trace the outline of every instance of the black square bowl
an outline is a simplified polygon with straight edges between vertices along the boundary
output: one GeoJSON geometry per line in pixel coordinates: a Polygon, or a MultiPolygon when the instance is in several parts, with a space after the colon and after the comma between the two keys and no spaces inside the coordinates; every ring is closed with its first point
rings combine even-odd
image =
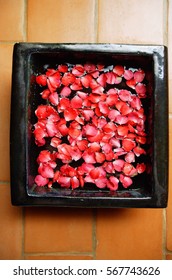
{"type": "MultiPolygon", "coordinates": [[[[62,44],[18,43],[14,45],[13,59],[11,113],[10,148],[11,172],[11,190],[12,204],[20,206],[48,206],[71,207],[114,207],[161,208],[167,206],[168,190],[168,100],[167,77],[167,48],[163,46],[155,46],[100,44],[62,44]],[[129,134],[125,135],[119,133],[119,127],[123,129],[125,125],[125,121],[128,116],[126,112],[123,113],[122,123],[118,122],[105,112],[107,108],[106,102],[96,101],[90,108],[95,112],[89,117],[80,117],[80,128],[83,124],[85,130],[82,130],[84,140],[91,139],[88,130],[93,128],[93,124],[96,131],[95,119],[101,119],[107,124],[111,124],[117,132],[113,138],[119,143],[118,147],[113,147],[112,159],[107,158],[107,150],[100,145],[101,153],[101,158],[89,167],[92,173],[86,175],[87,179],[74,179],[72,185],[61,183],[67,176],[63,168],[70,165],[75,172],[85,161],[89,165],[88,153],[85,157],[80,156],[80,160],[69,162],[59,158],[59,147],[72,147],[71,143],[67,142],[68,134],[62,135],[54,145],[50,144],[53,137],[57,140],[57,134],[46,135],[41,145],[35,135],[35,129],[38,119],[35,113],[38,108],[50,106],[56,111],[58,101],[57,97],[67,100],[73,104],[70,100],[80,99],[84,96],[93,98],[102,96],[106,98],[108,93],[115,91],[119,94],[123,90],[129,93],[129,98],[136,98],[136,80],[138,84],[144,84],[147,93],[140,94],[139,102],[144,118],[141,131],[141,139],[133,133],[138,129],[130,125],[130,139],[128,143],[134,143],[136,138],[137,146],[144,151],[139,157],[134,150],[134,146],[130,147],[124,145],[129,134]],[[54,88],[50,81],[48,96],[54,91],[56,102],[42,96],[42,92],[46,93],[48,80],[46,76],[47,71],[52,74],[58,71],[61,79],[66,75],[65,71],[72,73],[78,81],[87,75],[92,77],[93,84],[99,82],[98,92],[93,85],[89,86],[83,82],[79,87],[63,82],[54,88]],[[43,150],[56,157],[53,173],[63,179],[48,178],[41,174],[38,157],[43,150]],[[100,180],[97,188],[96,171],[105,166],[102,157],[110,167],[119,159],[124,164],[126,159],[125,170],[118,166],[114,171],[107,171],[104,179],[100,180]],[[135,79],[135,74],[138,70],[145,74],[144,80],[135,79]],[[128,74],[134,75],[134,85],[132,77],[127,77],[127,72],[119,74],[119,69],[129,70],[128,74]],[[61,91],[66,86],[71,93],[62,96],[61,91]],[[129,174],[127,168],[132,166],[137,174],[129,174]],[[125,157],[127,153],[134,157],[133,161],[125,157]],[[37,183],[36,178],[43,179],[46,183],[37,183]],[[121,183],[125,178],[129,184],[121,183]],[[123,153],[115,153],[120,151],[122,144],[123,153]],[[103,180],[108,180],[108,188],[103,180]],[[82,69],[87,66],[87,73],[82,69]],[[100,72],[105,79],[100,79],[100,72]],[[97,116],[91,120],[96,111],[97,116]],[[120,184],[115,186],[114,180],[120,184]],[[137,166],[143,167],[142,172],[137,166]],[[117,76],[118,81],[112,79],[117,76]]],[[[119,104],[124,104],[125,108],[129,108],[125,93],[121,101],[118,97],[119,104]]],[[[74,116],[66,121],[66,130],[75,123],[74,116]]],[[[111,106],[111,110],[121,115],[120,106],[115,107],[111,106]]],[[[60,119],[67,118],[65,110],[58,112],[60,119]]],[[[92,140],[91,144],[87,142],[88,147],[97,145],[96,140],[92,140]]],[[[79,109],[73,108],[69,110],[82,112],[81,108],[77,105],[79,109]]],[[[88,110],[89,103],[84,107],[88,110]]],[[[84,149],[79,152],[83,155],[84,149]]]]}

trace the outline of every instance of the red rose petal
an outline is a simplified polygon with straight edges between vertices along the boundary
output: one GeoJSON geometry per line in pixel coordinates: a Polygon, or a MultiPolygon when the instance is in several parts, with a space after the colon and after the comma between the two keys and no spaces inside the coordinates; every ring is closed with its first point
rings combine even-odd
{"type": "Polygon", "coordinates": [[[68,121],[75,120],[77,116],[78,115],[77,110],[76,110],[72,108],[67,108],[64,112],[64,117],[66,121],[68,121]]]}
{"type": "Polygon", "coordinates": [[[70,84],[74,83],[76,78],[75,77],[72,73],[65,73],[63,77],[62,76],[62,80],[61,80],[63,85],[65,86],[69,86],[70,84]]]}
{"type": "Polygon", "coordinates": [[[136,147],[136,145],[135,141],[134,141],[130,139],[123,139],[122,142],[122,147],[123,147],[125,151],[129,152],[130,151],[134,148],[136,147]]]}
{"type": "Polygon", "coordinates": [[[82,102],[83,102],[81,98],[80,97],[76,95],[76,96],[71,99],[71,107],[76,108],[82,108],[82,102]]]}
{"type": "Polygon", "coordinates": [[[46,86],[47,84],[47,76],[45,75],[38,75],[37,77],[36,75],[36,80],[37,84],[38,84],[42,86],[46,86]]]}
{"type": "Polygon", "coordinates": [[[113,72],[119,76],[122,76],[124,73],[124,67],[121,65],[117,65],[113,68],[113,72]]]}
{"type": "Polygon", "coordinates": [[[143,173],[146,169],[146,165],[143,163],[138,163],[136,167],[136,169],[139,174],[143,173]]]}

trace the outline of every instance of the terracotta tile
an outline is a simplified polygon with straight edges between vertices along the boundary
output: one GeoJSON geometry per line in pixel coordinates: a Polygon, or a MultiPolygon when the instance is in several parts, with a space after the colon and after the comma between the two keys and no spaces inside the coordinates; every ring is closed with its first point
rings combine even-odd
{"type": "Polygon", "coordinates": [[[138,43],[143,44],[147,43],[154,44],[156,43],[161,44],[163,43],[163,0],[156,0],[148,1],[150,0],[139,1],[139,5],[137,0],[99,0],[99,12],[98,16],[99,20],[98,25],[98,42],[133,44],[138,43]]]}
{"type": "Polygon", "coordinates": [[[92,252],[92,211],[88,209],[88,210],[67,209],[47,208],[45,209],[41,208],[37,209],[34,208],[30,209],[26,209],[25,218],[25,253],[36,252],[40,253],[45,252],[92,252]]]}
{"type": "Polygon", "coordinates": [[[3,260],[8,260],[21,259],[22,257],[22,209],[20,208],[15,207],[11,206],[10,197],[10,186],[7,184],[0,184],[0,203],[1,207],[0,216],[1,227],[0,242],[0,259],[3,260]]]}
{"type": "Polygon", "coordinates": [[[90,260],[94,259],[90,256],[87,256],[83,255],[85,256],[79,255],[74,256],[72,255],[27,255],[25,258],[25,260],[90,260]]]}
{"type": "Polygon", "coordinates": [[[172,78],[171,80],[169,75],[168,85],[168,89],[169,99],[169,112],[172,113],[172,78]]]}
{"type": "Polygon", "coordinates": [[[21,0],[4,0],[6,1],[1,1],[0,5],[1,13],[0,20],[1,32],[0,41],[13,41],[24,40],[24,12],[25,8],[24,5],[25,1],[21,0]]]}
{"type": "Polygon", "coordinates": [[[172,260],[172,254],[167,254],[166,256],[166,260],[172,260]]]}
{"type": "Polygon", "coordinates": [[[140,260],[145,259],[147,260],[160,259],[162,258],[162,209],[110,209],[104,210],[103,209],[98,211],[97,222],[97,259],[116,259],[123,260],[123,259],[130,260],[136,259],[140,260]]]}
{"type": "Polygon", "coordinates": [[[47,5],[47,0],[28,0],[28,41],[55,42],[93,42],[95,38],[94,30],[94,26],[95,0],[67,0],[63,1],[49,0],[47,5]]]}
{"type": "Polygon", "coordinates": [[[172,116],[170,116],[169,123],[169,193],[168,206],[166,212],[167,210],[167,248],[170,250],[172,250],[172,172],[171,174],[172,166],[172,116]]]}
{"type": "Polygon", "coordinates": [[[0,123],[1,130],[0,151],[0,155],[1,153],[0,162],[0,180],[5,181],[9,181],[9,138],[10,116],[10,108],[11,86],[11,79],[12,57],[12,49],[13,45],[3,44],[1,45],[0,46],[0,89],[1,87],[0,96],[0,110],[1,114],[0,123]]]}

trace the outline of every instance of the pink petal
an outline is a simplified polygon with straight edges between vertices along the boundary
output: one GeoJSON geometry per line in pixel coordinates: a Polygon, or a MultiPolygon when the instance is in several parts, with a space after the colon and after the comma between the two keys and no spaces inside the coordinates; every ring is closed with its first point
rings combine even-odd
{"type": "Polygon", "coordinates": [[[60,93],[62,95],[60,96],[65,96],[66,97],[70,95],[71,94],[71,90],[68,86],[64,86],[60,93]]]}
{"type": "Polygon", "coordinates": [[[109,72],[107,73],[106,74],[106,78],[107,78],[106,82],[109,84],[117,84],[121,83],[122,79],[122,77],[120,77],[114,73],[113,72],[109,72]]]}
{"type": "Polygon", "coordinates": [[[59,98],[57,92],[54,92],[50,94],[48,98],[50,102],[54,105],[58,105],[59,101],[59,98]]]}
{"type": "Polygon", "coordinates": [[[109,109],[108,105],[104,102],[99,102],[98,107],[99,105],[100,112],[105,115],[108,115],[109,111],[109,109]]]}
{"type": "Polygon", "coordinates": [[[131,80],[133,77],[134,76],[132,71],[130,70],[125,70],[124,73],[124,78],[127,80],[131,80]]]}
{"type": "Polygon", "coordinates": [[[59,176],[58,180],[56,181],[61,185],[59,186],[69,188],[70,187],[71,179],[70,177],[59,176]]]}
{"type": "Polygon", "coordinates": [[[104,74],[102,74],[97,78],[97,82],[103,87],[107,86],[106,85],[106,81],[107,79],[106,74],[102,73],[104,74]]]}
{"type": "Polygon", "coordinates": [[[91,136],[96,136],[98,131],[96,127],[92,125],[87,124],[84,128],[85,132],[86,135],[91,136]]]}
{"type": "Polygon", "coordinates": [[[125,161],[129,163],[135,162],[135,154],[132,152],[128,152],[125,156],[125,161]]]}
{"type": "Polygon", "coordinates": [[[89,121],[94,115],[94,111],[90,109],[83,109],[82,112],[82,114],[86,121],[89,121]]]}
{"type": "Polygon", "coordinates": [[[104,162],[106,158],[104,154],[100,152],[96,152],[95,154],[95,158],[97,163],[103,163],[104,162]]]}
{"type": "Polygon", "coordinates": [[[119,172],[121,172],[124,166],[124,162],[125,164],[124,160],[120,159],[116,159],[118,160],[113,161],[113,165],[115,170],[119,172]]]}
{"type": "Polygon", "coordinates": [[[94,153],[89,153],[86,151],[85,151],[82,156],[85,162],[87,163],[91,163],[92,164],[96,163],[95,157],[94,153]]]}
{"type": "Polygon", "coordinates": [[[98,188],[102,188],[101,189],[106,187],[107,183],[107,178],[98,178],[100,179],[96,179],[95,183],[98,188]]]}
{"type": "Polygon", "coordinates": [[[124,166],[122,172],[123,170],[123,173],[127,176],[133,176],[137,175],[137,170],[136,169],[132,164],[125,162],[124,166]]]}
{"type": "Polygon", "coordinates": [[[72,70],[72,74],[75,76],[80,77],[84,74],[85,70],[83,66],[78,64],[79,65],[74,66],[72,70]]]}
{"type": "Polygon", "coordinates": [[[40,165],[38,169],[39,174],[43,177],[46,178],[52,178],[54,177],[54,173],[53,169],[48,163],[46,164],[47,163],[44,164],[40,163],[40,165]]]}
{"type": "Polygon", "coordinates": [[[71,185],[72,189],[75,189],[79,187],[79,183],[80,183],[77,177],[75,176],[71,178],[71,185]]]}
{"type": "Polygon", "coordinates": [[[49,137],[52,137],[56,135],[58,131],[57,126],[55,123],[51,122],[47,122],[46,126],[47,132],[49,137]]]}
{"type": "Polygon", "coordinates": [[[146,154],[145,150],[142,148],[138,146],[137,146],[133,149],[133,153],[134,152],[136,156],[140,156],[142,154],[146,154]]]}
{"type": "Polygon", "coordinates": [[[81,76],[81,81],[82,85],[86,88],[89,88],[90,84],[93,79],[91,75],[88,74],[86,75],[82,77],[81,76]]]}
{"type": "Polygon", "coordinates": [[[137,83],[139,83],[143,81],[145,77],[145,74],[143,70],[141,69],[137,70],[139,71],[134,72],[134,78],[137,83]]]}
{"type": "Polygon", "coordinates": [[[115,119],[115,122],[121,125],[124,124],[126,124],[128,121],[128,117],[121,115],[117,115],[115,119]]]}
{"type": "Polygon", "coordinates": [[[119,98],[123,101],[127,102],[131,100],[131,92],[127,90],[121,89],[123,90],[119,90],[119,98]]]}
{"type": "Polygon", "coordinates": [[[145,98],[146,96],[146,90],[147,92],[146,87],[144,84],[140,83],[138,83],[135,88],[136,92],[139,96],[141,98],[145,98]]]}
{"type": "Polygon", "coordinates": [[[120,174],[120,178],[119,179],[122,184],[124,188],[128,188],[133,182],[131,178],[123,175],[124,174],[120,174]]]}
{"type": "Polygon", "coordinates": [[[50,152],[46,150],[42,150],[39,155],[37,159],[37,162],[40,163],[46,163],[52,159],[51,157],[51,153],[50,152]]]}
{"type": "Polygon", "coordinates": [[[45,178],[40,175],[37,175],[35,178],[35,182],[37,185],[37,186],[41,187],[47,185],[49,181],[48,178],[45,178]]]}
{"type": "Polygon", "coordinates": [[[53,147],[57,148],[59,144],[60,144],[62,140],[56,137],[55,137],[51,138],[50,146],[51,145],[53,147]]]}
{"type": "Polygon", "coordinates": [[[82,88],[82,86],[80,78],[76,78],[74,83],[71,84],[70,88],[73,90],[78,91],[76,90],[81,90],[82,88]]]}
{"type": "Polygon", "coordinates": [[[141,103],[140,98],[134,95],[132,95],[131,99],[130,104],[133,109],[140,110],[141,106],[141,103]]]}
{"type": "Polygon", "coordinates": [[[120,112],[117,110],[113,109],[109,111],[108,118],[112,121],[114,121],[119,114],[120,116],[120,112]]]}
{"type": "Polygon", "coordinates": [[[113,190],[113,191],[118,189],[118,185],[119,181],[118,178],[114,177],[115,176],[110,176],[109,178],[109,182],[110,184],[107,183],[107,187],[111,190],[113,190]]]}
{"type": "Polygon", "coordinates": [[[58,106],[58,111],[61,112],[65,110],[69,107],[70,107],[70,100],[66,98],[61,98],[61,99],[58,106]]]}
{"type": "Polygon", "coordinates": [[[96,70],[96,66],[94,64],[90,63],[85,63],[84,66],[85,69],[88,73],[93,72],[96,70]]]}

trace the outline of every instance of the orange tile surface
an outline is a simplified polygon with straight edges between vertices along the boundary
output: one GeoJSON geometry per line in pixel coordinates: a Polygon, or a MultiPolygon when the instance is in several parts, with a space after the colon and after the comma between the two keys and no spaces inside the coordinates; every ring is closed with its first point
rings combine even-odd
{"type": "Polygon", "coordinates": [[[172,254],[167,254],[166,256],[166,260],[172,260],[172,254]]]}
{"type": "Polygon", "coordinates": [[[5,181],[9,181],[10,178],[9,173],[9,138],[10,116],[10,107],[11,85],[11,79],[12,57],[12,49],[13,45],[11,44],[0,44],[0,89],[1,87],[0,94],[0,111],[1,115],[0,120],[1,134],[0,155],[1,155],[0,160],[0,180],[5,181]]]}
{"type": "Polygon", "coordinates": [[[25,5],[25,1],[21,0],[4,0],[6,1],[1,0],[0,3],[0,15],[1,13],[0,20],[0,41],[20,41],[24,40],[24,25],[25,5]]]}
{"type": "Polygon", "coordinates": [[[0,216],[1,225],[0,244],[0,260],[14,260],[21,259],[22,257],[22,209],[11,206],[10,199],[10,186],[7,184],[0,184],[0,203],[1,207],[0,216]]]}
{"type": "Polygon", "coordinates": [[[135,44],[139,43],[142,44],[163,44],[163,0],[151,0],[153,1],[146,0],[142,1],[134,0],[99,0],[99,12],[98,16],[99,20],[98,27],[98,42],[114,43],[135,44]]]}
{"type": "Polygon", "coordinates": [[[167,211],[167,249],[171,250],[172,252],[172,171],[171,173],[172,167],[172,133],[172,115],[169,120],[169,136],[170,140],[169,145],[169,194],[168,207],[166,211],[167,211]]]}
{"type": "Polygon", "coordinates": [[[92,252],[92,211],[88,209],[81,210],[73,209],[74,210],[66,209],[59,209],[55,208],[45,209],[33,209],[26,209],[25,216],[25,252],[88,252],[92,252]]]}
{"type": "Polygon", "coordinates": [[[123,209],[119,210],[115,209],[111,210],[112,209],[104,210],[106,209],[98,211],[97,224],[97,259],[127,259],[125,260],[132,259],[148,259],[146,260],[161,259],[162,257],[162,210],[138,209],[123,209]]]}
{"type": "Polygon", "coordinates": [[[172,260],[172,128],[172,0],[84,0],[67,0],[63,1],[57,0],[0,0],[0,112],[0,125],[1,129],[0,148],[0,203],[1,207],[0,216],[1,225],[0,246],[0,259],[54,260],[69,259],[154,259],[163,259],[172,260]],[[101,209],[97,210],[87,209],[39,208],[20,208],[11,206],[9,182],[10,178],[9,163],[10,100],[11,86],[12,49],[14,43],[19,41],[38,42],[55,42],[59,43],[66,42],[94,43],[99,42],[133,44],[168,44],[169,76],[169,95],[170,129],[169,137],[170,141],[169,176],[169,202],[166,210],[158,209],[101,209]]]}
{"type": "Polygon", "coordinates": [[[94,42],[95,38],[94,22],[95,6],[95,0],[67,0],[63,1],[49,0],[47,6],[47,0],[28,0],[28,41],[55,42],[94,42]]]}
{"type": "Polygon", "coordinates": [[[94,259],[90,256],[76,255],[77,256],[69,255],[59,255],[61,256],[53,255],[27,255],[25,258],[25,260],[90,260],[94,259]]]}

